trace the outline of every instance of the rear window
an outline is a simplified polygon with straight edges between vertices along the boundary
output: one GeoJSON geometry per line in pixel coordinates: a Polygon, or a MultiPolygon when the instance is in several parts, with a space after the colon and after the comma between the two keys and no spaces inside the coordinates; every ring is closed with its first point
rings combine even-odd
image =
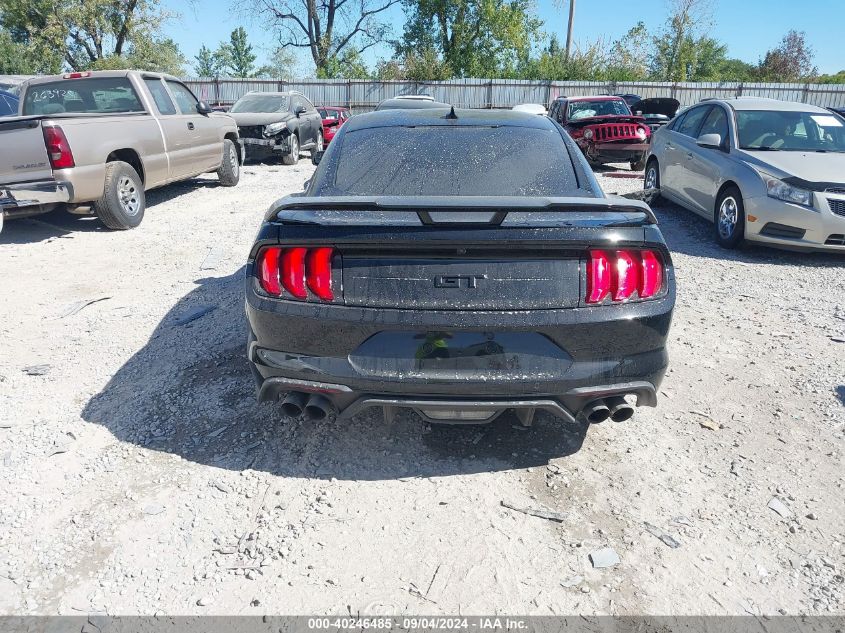
{"type": "Polygon", "coordinates": [[[418,126],[414,127],[384,127],[359,130],[347,133],[340,148],[334,182],[320,192],[324,195],[425,196],[571,196],[579,187],[565,143],[557,130],[507,126],[503,127],[457,126],[418,126]]]}
{"type": "Polygon", "coordinates": [[[22,111],[23,115],[51,115],[69,112],[86,113],[127,113],[144,111],[139,98],[127,77],[104,77],[102,78],[71,79],[33,85],[26,90],[22,111]]]}

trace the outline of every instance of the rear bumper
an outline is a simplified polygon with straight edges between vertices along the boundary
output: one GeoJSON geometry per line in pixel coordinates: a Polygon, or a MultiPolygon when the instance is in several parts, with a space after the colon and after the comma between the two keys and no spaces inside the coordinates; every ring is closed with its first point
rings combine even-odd
{"type": "Polygon", "coordinates": [[[12,216],[14,210],[19,209],[59,204],[68,202],[72,196],[70,183],[52,180],[18,183],[0,184],[0,211],[12,216]]]}
{"type": "Polygon", "coordinates": [[[674,285],[661,300],[618,306],[517,312],[381,309],[309,304],[265,298],[254,291],[254,279],[247,277],[246,310],[250,328],[249,356],[261,401],[272,401],[288,391],[322,393],[342,415],[352,415],[367,407],[410,407],[419,411],[434,408],[544,409],[564,419],[573,419],[588,402],[610,395],[635,395],[639,405],[656,406],[656,392],[669,362],[665,347],[674,301],[674,285]]]}

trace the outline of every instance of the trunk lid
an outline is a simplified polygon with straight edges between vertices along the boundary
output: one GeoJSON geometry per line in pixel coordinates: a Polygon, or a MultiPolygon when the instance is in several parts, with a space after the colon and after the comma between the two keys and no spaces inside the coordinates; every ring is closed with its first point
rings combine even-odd
{"type": "Polygon", "coordinates": [[[42,122],[40,117],[17,117],[0,120],[0,148],[14,148],[14,151],[0,151],[0,184],[7,184],[50,179],[52,172],[41,127],[42,122]]]}
{"type": "Polygon", "coordinates": [[[305,246],[330,245],[335,248],[335,283],[342,288],[342,303],[351,306],[424,310],[479,310],[500,311],[566,309],[581,306],[585,288],[582,263],[589,248],[619,248],[644,244],[644,227],[654,223],[654,217],[645,203],[621,198],[574,199],[564,198],[440,198],[436,202],[419,198],[308,198],[292,196],[274,205],[267,217],[278,226],[279,243],[305,246]]]}

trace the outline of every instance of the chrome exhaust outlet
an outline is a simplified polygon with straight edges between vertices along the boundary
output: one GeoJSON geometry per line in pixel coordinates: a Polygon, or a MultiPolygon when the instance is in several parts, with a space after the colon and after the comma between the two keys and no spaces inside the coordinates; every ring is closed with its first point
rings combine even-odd
{"type": "Polygon", "coordinates": [[[317,394],[313,394],[308,400],[304,408],[304,414],[306,419],[312,421],[319,421],[325,419],[330,415],[336,412],[334,405],[324,396],[317,394]]]}
{"type": "Polygon", "coordinates": [[[623,422],[629,420],[634,414],[634,408],[625,400],[623,396],[612,396],[605,401],[609,410],[609,417],[615,422],[623,422]]]}
{"type": "Polygon", "coordinates": [[[611,416],[610,411],[604,400],[597,400],[588,404],[581,412],[584,418],[591,423],[600,423],[605,421],[611,416]]]}
{"type": "Polygon", "coordinates": [[[302,415],[308,396],[302,392],[288,392],[282,401],[281,406],[281,410],[284,415],[288,417],[297,418],[302,415]]]}

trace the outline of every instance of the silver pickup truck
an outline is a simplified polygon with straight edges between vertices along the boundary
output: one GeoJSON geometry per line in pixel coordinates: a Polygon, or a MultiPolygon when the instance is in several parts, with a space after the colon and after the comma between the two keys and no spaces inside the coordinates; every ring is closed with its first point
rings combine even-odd
{"type": "Polygon", "coordinates": [[[235,186],[238,181],[244,151],[233,118],[213,111],[174,76],[134,71],[75,72],[32,79],[21,85],[19,116],[0,119],[0,229],[4,219],[43,213],[63,204],[70,212],[95,214],[110,229],[128,229],[138,226],[144,217],[146,190],[214,171],[223,186],[235,186]]]}

